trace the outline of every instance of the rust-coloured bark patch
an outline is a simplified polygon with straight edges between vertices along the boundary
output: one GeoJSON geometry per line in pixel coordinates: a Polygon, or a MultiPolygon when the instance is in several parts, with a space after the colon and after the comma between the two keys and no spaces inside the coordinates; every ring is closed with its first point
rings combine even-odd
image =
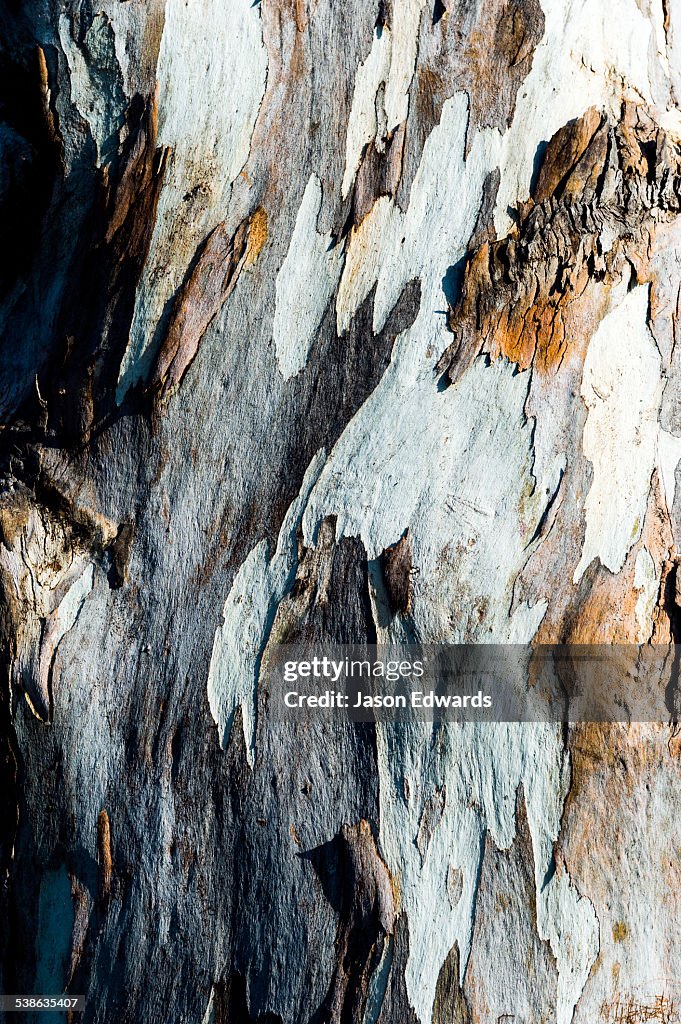
{"type": "Polygon", "coordinates": [[[644,1002],[632,995],[626,995],[618,993],[613,1000],[604,1002],[600,1009],[602,1019],[609,1024],[661,1024],[676,1024],[680,1019],[681,1004],[673,998],[661,993],[648,1002],[644,1002]]]}
{"type": "Polygon", "coordinates": [[[438,371],[454,381],[478,353],[488,353],[493,358],[506,357],[524,370],[532,366],[542,374],[555,373],[570,351],[582,350],[607,309],[608,290],[621,279],[637,283],[650,279],[649,265],[657,222],[672,221],[681,207],[681,149],[645,112],[625,105],[620,123],[614,124],[593,108],[558,131],[548,145],[528,202],[518,212],[518,223],[512,232],[501,240],[486,239],[469,255],[460,294],[450,311],[449,324],[455,338],[438,364],[438,371]]]}
{"type": "Polygon", "coordinates": [[[250,266],[256,261],[266,242],[268,237],[268,218],[266,210],[262,207],[258,207],[251,216],[250,221],[250,227],[245,262],[245,266],[250,266]]]}

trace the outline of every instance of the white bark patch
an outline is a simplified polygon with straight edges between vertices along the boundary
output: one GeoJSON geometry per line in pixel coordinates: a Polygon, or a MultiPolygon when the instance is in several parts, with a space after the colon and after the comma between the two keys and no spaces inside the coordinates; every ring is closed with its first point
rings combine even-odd
{"type": "Polygon", "coordinates": [[[392,42],[390,68],[385,93],[385,110],[387,118],[387,128],[389,132],[399,124],[406,120],[408,112],[408,95],[415,68],[418,45],[418,36],[421,14],[426,4],[426,0],[392,0],[392,42]]]}
{"type": "Polygon", "coordinates": [[[371,50],[366,60],[358,66],[355,79],[352,106],[348,122],[346,144],[346,163],[342,186],[342,195],[345,199],[349,193],[359,166],[364,147],[375,139],[378,128],[376,106],[378,88],[388,78],[392,45],[390,29],[377,27],[375,31],[371,50]]]}
{"type": "Polygon", "coordinates": [[[534,635],[547,605],[519,608],[514,618],[509,617],[513,582],[529,553],[527,548],[543,510],[547,487],[552,494],[564,461],[557,461],[541,487],[533,480],[532,429],[523,412],[530,376],[516,373],[505,359],[489,367],[481,358],[457,385],[440,392],[432,368],[451,338],[444,324],[443,277],[464,251],[473,226],[484,178],[495,157],[498,132],[481,132],[473,142],[468,160],[463,159],[469,106],[465,95],[459,94],[444,104],[441,121],[426,142],[405,216],[384,196],[351,238],[337,301],[338,329],[344,329],[377,280],[373,329],[380,329],[409,279],[420,277],[423,295],[417,320],[396,342],[392,362],[380,383],[340,437],[312,495],[303,520],[307,541],[313,538],[317,523],[327,515],[338,515],[338,536],[361,536],[371,560],[399,538],[409,525],[418,576],[413,618],[424,642],[474,640],[525,642],[534,635]]]}
{"type": "Polygon", "coordinates": [[[274,613],[282,597],[296,562],[296,531],[303,508],[325,457],[323,448],[314,458],[307,470],[299,496],[290,507],[281,528],[276,549],[272,557],[268,557],[267,542],[263,540],[252,550],[236,575],[223,609],[223,625],[216,631],[207,682],[207,690],[211,713],[219,731],[221,745],[225,747],[229,739],[235,711],[241,705],[244,734],[248,763],[253,767],[255,755],[256,703],[260,658],[266,644],[274,613]]]}
{"type": "Polygon", "coordinates": [[[322,235],[317,232],[317,221],[322,201],[322,189],[320,180],[313,174],[308,181],[297,217],[287,253],[276,280],[276,299],[273,332],[278,364],[284,379],[289,379],[304,368],[325,311],[338,284],[343,264],[342,245],[333,245],[331,233],[322,235]]]}
{"type": "Polygon", "coordinates": [[[570,887],[568,877],[555,875],[546,883],[552,861],[553,844],[559,833],[562,805],[567,791],[568,777],[559,726],[519,724],[469,725],[414,723],[400,726],[384,725],[376,727],[380,786],[381,850],[400,887],[401,907],[408,919],[410,955],[405,974],[410,1001],[423,1024],[430,1021],[439,970],[455,940],[459,945],[461,982],[465,973],[472,937],[476,891],[487,829],[498,848],[509,849],[516,834],[515,807],[517,787],[523,784],[534,851],[539,937],[549,940],[560,969],[557,1024],[567,1024],[598,951],[598,930],[593,908],[570,887]],[[422,858],[415,842],[426,802],[444,787],[447,795],[444,809],[422,858]],[[448,895],[448,877],[452,863],[461,872],[461,896],[454,905],[448,895]]]}
{"type": "Polygon", "coordinates": [[[640,286],[627,294],[600,324],[590,343],[585,362],[581,392],[588,409],[583,438],[583,452],[593,466],[593,481],[585,502],[586,528],[581,558],[573,575],[577,584],[595,557],[614,574],[620,571],[631,548],[641,535],[653,469],[656,463],[659,429],[658,418],[662,394],[661,359],[648,325],[649,286],[640,286]]]}
{"type": "Polygon", "coordinates": [[[628,95],[638,102],[642,99],[664,110],[669,104],[668,64],[658,53],[653,23],[634,0],[541,0],[545,18],[545,34],[533,55],[532,70],[518,93],[513,123],[504,137],[501,181],[495,209],[495,225],[499,237],[509,233],[513,223],[507,209],[528,198],[538,144],[548,141],[558,129],[572,119],[580,117],[590,106],[607,109],[618,119],[623,95],[628,95]]]}
{"type": "MultiPolygon", "coordinates": [[[[585,895],[581,895],[572,884],[567,872],[556,873],[545,888],[539,875],[537,859],[535,853],[535,879],[537,886],[537,928],[541,938],[548,939],[557,961],[558,975],[557,1024],[572,1024],[575,1008],[587,982],[592,968],[598,956],[600,947],[599,924],[593,905],[585,895]]],[[[533,833],[533,845],[536,840],[533,833]]]]}
{"type": "Polygon", "coordinates": [[[529,379],[503,360],[489,367],[480,358],[455,388],[439,393],[429,372],[408,387],[403,386],[393,365],[338,443],[313,492],[303,522],[306,538],[313,537],[316,524],[327,515],[336,514],[338,536],[361,536],[370,559],[397,540],[409,525],[415,564],[419,567],[413,611],[413,621],[423,642],[527,642],[537,629],[547,605],[518,609],[518,619],[509,617],[513,582],[529,554],[528,545],[542,514],[547,490],[554,491],[561,466],[555,465],[555,479],[537,488],[532,477],[531,424],[525,420],[523,410],[529,379]]]}
{"type": "Polygon", "coordinates": [[[637,554],[635,565],[634,587],[639,593],[636,604],[635,613],[638,626],[637,642],[643,644],[649,640],[653,630],[653,615],[656,605],[660,582],[657,576],[654,560],[648,550],[644,546],[637,554]]]}
{"type": "Polygon", "coordinates": [[[69,18],[64,13],[59,20],[59,38],[69,66],[72,101],[89,126],[97,151],[97,167],[110,160],[117,148],[118,132],[123,124],[126,101],[122,86],[121,70],[117,60],[114,31],[108,18],[104,13],[98,13],[94,17],[81,46],[72,38],[69,18]]]}
{"type": "Polygon", "coordinates": [[[247,0],[190,0],[167,0],[165,24],[158,59],[159,145],[172,148],[158,206],[157,217],[148,260],[138,290],[129,346],[122,361],[117,397],[120,403],[129,388],[147,375],[154,353],[151,341],[161,313],[178,288],[201,240],[226,217],[232,184],[248,159],[251,138],[266,85],[267,53],[263,43],[259,8],[247,0]]]}
{"type": "Polygon", "coordinates": [[[367,297],[378,278],[383,252],[392,249],[402,225],[402,213],[389,197],[381,196],[374,204],[369,213],[351,233],[341,280],[336,299],[337,329],[339,336],[347,331],[356,312],[367,297]]]}
{"type": "Polygon", "coordinates": [[[359,65],[355,79],[352,105],[348,123],[346,143],[346,162],[342,185],[342,197],[347,197],[353,185],[364,147],[375,139],[380,148],[384,133],[388,133],[407,119],[409,104],[409,92],[416,64],[420,21],[427,0],[393,0],[391,27],[376,28],[371,50],[366,60],[359,65]],[[385,86],[381,110],[377,111],[378,95],[381,84],[385,86]]]}
{"type": "MultiPolygon", "coordinates": [[[[337,302],[338,325],[347,325],[373,284],[377,282],[373,324],[375,333],[381,329],[408,281],[416,277],[422,278],[423,306],[429,319],[445,316],[443,279],[449,267],[463,255],[478,210],[484,177],[498,160],[500,137],[497,131],[482,131],[475,136],[468,159],[463,158],[468,120],[468,101],[465,93],[458,93],[444,104],[440,121],[425,143],[421,161],[410,190],[409,206],[405,215],[385,198],[379,199],[366,220],[351,236],[346,264],[337,302]],[[359,274],[356,266],[369,255],[372,264],[359,274]],[[381,238],[379,231],[383,226],[387,229],[381,238]]],[[[424,350],[419,344],[413,353],[422,360],[424,350]]]]}
{"type": "MultiPolygon", "coordinates": [[[[65,634],[73,628],[88,595],[94,586],[94,566],[90,563],[71,586],[55,610],[48,618],[45,623],[41,653],[41,662],[51,660],[58,645],[65,634]]],[[[49,662],[43,666],[46,673],[49,668],[49,662]]]]}
{"type": "Polygon", "coordinates": [[[660,428],[658,440],[658,462],[667,508],[671,512],[674,504],[676,491],[676,470],[681,457],[681,437],[676,436],[660,428]]]}

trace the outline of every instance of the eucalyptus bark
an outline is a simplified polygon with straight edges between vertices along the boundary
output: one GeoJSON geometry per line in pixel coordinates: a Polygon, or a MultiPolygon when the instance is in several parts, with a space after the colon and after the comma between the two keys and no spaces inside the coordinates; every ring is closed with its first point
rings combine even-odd
{"type": "Polygon", "coordinates": [[[2,991],[85,994],[84,1021],[432,1024],[677,1020],[681,752],[674,725],[283,725],[268,714],[260,673],[270,646],[283,640],[343,643],[679,643],[677,464],[681,450],[677,325],[681,302],[681,11],[671,0],[260,0],[15,1],[0,12],[0,213],[6,241],[0,249],[0,538],[2,991]]]}

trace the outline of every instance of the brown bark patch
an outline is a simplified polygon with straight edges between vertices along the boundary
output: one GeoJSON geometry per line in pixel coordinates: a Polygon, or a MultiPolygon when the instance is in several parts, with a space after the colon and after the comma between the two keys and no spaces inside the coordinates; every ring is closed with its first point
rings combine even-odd
{"type": "MultiPolygon", "coordinates": [[[[531,69],[534,52],[544,33],[544,15],[538,0],[511,0],[481,4],[477,21],[467,35],[461,59],[461,77],[470,98],[472,128],[477,129],[484,127],[497,127],[502,131],[512,123],[518,91],[531,69]]],[[[454,30],[458,20],[450,19],[450,31],[454,30]]]]}
{"type": "Polygon", "coordinates": [[[256,261],[266,242],[268,237],[268,218],[266,210],[262,207],[258,207],[251,216],[245,263],[246,268],[256,261]]]}
{"type": "Polygon", "coordinates": [[[380,559],[384,583],[391,611],[403,615],[408,614],[411,609],[413,590],[412,576],[413,570],[411,542],[407,529],[398,542],[383,551],[380,559]]]}
{"type": "Polygon", "coordinates": [[[676,218],[681,204],[681,149],[643,110],[625,105],[620,123],[614,124],[594,109],[560,129],[548,144],[528,202],[518,211],[518,224],[503,240],[486,239],[469,254],[460,293],[450,310],[449,325],[455,337],[438,364],[438,371],[454,381],[477,354],[488,353],[494,360],[504,356],[524,370],[532,366],[545,376],[556,372],[571,351],[583,353],[587,342],[606,311],[609,288],[622,279],[636,283],[650,279],[650,261],[657,222],[676,218]]]}
{"type": "Polygon", "coordinates": [[[204,334],[229,297],[243,269],[256,261],[268,238],[268,218],[264,207],[259,207],[241,223],[231,237],[224,222],[215,227],[200,247],[175,300],[165,337],[159,351],[151,385],[157,388],[160,400],[168,398],[179,386],[187,370],[195,357],[204,334]]]}
{"type": "Polygon", "coordinates": [[[97,846],[98,860],[100,872],[99,887],[100,898],[104,903],[110,895],[113,870],[111,848],[111,835],[109,819],[106,810],[102,809],[99,814],[97,824],[97,846]]]}
{"type": "Polygon", "coordinates": [[[313,852],[312,858],[323,884],[333,882],[332,898],[340,897],[340,913],[336,944],[336,967],[325,1007],[324,1020],[332,1024],[363,1019],[371,977],[379,962],[384,943],[393,932],[395,919],[395,904],[389,872],[378,852],[368,821],[363,820],[356,824],[343,826],[335,840],[313,852]]]}
{"type": "Polygon", "coordinates": [[[152,381],[159,389],[160,399],[166,398],[178,387],[197,352],[201,341],[210,323],[221,309],[233,288],[247,256],[249,220],[241,222],[234,235],[230,236],[224,221],[210,233],[200,249],[176,298],[167,331],[158,355],[152,381]]]}
{"type": "Polygon", "coordinates": [[[602,132],[597,150],[583,160],[597,133],[602,129],[604,122],[599,112],[593,106],[577,121],[570,122],[558,130],[549,143],[532,194],[535,204],[548,200],[553,196],[559,197],[563,189],[569,185],[571,194],[578,194],[584,190],[585,179],[598,170],[604,159],[602,132]]]}
{"type": "Polygon", "coordinates": [[[440,970],[438,977],[432,1016],[432,1024],[471,1024],[472,1017],[459,983],[460,965],[460,956],[457,942],[455,943],[440,970]]]}

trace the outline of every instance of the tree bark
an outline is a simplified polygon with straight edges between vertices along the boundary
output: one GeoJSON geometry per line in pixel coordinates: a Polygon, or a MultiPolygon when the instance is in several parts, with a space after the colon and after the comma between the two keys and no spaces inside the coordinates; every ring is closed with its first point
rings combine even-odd
{"type": "Polygon", "coordinates": [[[668,0],[260,0],[9,1],[2,12],[0,359],[0,534],[2,989],[5,993],[83,993],[85,1023],[502,1024],[678,1019],[681,770],[675,724],[281,724],[267,712],[260,669],[274,643],[304,638],[318,643],[671,644],[681,641],[677,464],[681,455],[680,357],[676,336],[681,299],[681,9],[668,0]]]}

